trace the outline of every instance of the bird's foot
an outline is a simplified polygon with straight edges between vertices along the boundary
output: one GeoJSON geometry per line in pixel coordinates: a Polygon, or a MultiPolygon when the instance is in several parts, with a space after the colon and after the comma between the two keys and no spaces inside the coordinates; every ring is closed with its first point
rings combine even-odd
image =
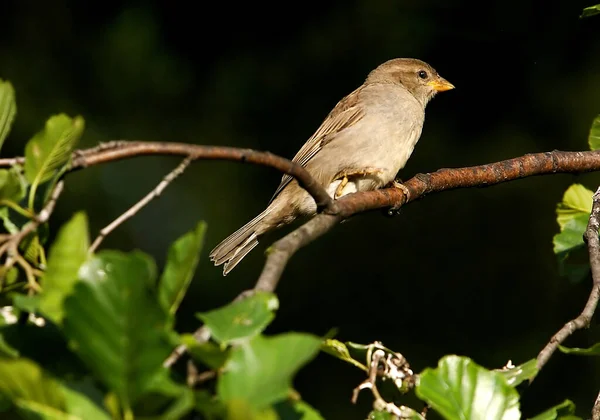
{"type": "Polygon", "coordinates": [[[401,189],[405,195],[406,199],[405,202],[408,202],[410,199],[410,192],[408,188],[398,180],[393,180],[391,184],[391,187],[401,189]]]}
{"type": "Polygon", "coordinates": [[[405,196],[405,199],[403,203],[398,206],[395,206],[388,209],[386,213],[389,216],[395,216],[399,214],[401,209],[401,206],[410,200],[410,191],[405,185],[401,183],[401,180],[393,180],[388,186],[388,188],[396,188],[401,189],[405,196]]]}
{"type": "Polygon", "coordinates": [[[357,170],[352,169],[350,170],[344,170],[340,172],[334,177],[334,181],[341,179],[340,183],[336,189],[334,196],[334,200],[340,198],[346,185],[348,184],[350,178],[378,175],[382,174],[384,172],[383,169],[375,168],[364,168],[357,170]]]}

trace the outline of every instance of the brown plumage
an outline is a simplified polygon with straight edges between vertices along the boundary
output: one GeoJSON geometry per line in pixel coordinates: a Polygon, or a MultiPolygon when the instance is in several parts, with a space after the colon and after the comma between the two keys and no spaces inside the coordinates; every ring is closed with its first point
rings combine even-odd
{"type": "MultiPolygon", "coordinates": [[[[379,188],[392,182],[396,174],[406,163],[420,136],[423,124],[425,106],[437,92],[452,89],[452,85],[444,79],[428,64],[416,59],[393,59],[382,64],[369,74],[363,85],[342,99],[329,114],[317,130],[300,149],[293,161],[303,166],[336,199],[349,193],[379,188]]],[[[266,232],[292,222],[298,217],[315,215],[316,204],[310,195],[304,191],[292,177],[284,175],[267,209],[219,244],[209,255],[216,265],[224,264],[224,275],[231,271],[258,243],[258,238],[266,232]]]]}

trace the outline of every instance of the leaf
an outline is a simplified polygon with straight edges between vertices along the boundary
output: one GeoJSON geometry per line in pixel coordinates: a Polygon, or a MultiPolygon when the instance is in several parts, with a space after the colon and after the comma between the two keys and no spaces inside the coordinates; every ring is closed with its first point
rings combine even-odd
{"type": "Polygon", "coordinates": [[[572,184],[563,195],[562,202],[557,205],[556,214],[557,212],[557,221],[562,231],[568,221],[583,214],[589,217],[592,208],[593,192],[589,190],[580,184],[572,184]]]}
{"type": "Polygon", "coordinates": [[[14,167],[10,169],[0,169],[0,200],[5,200],[14,202],[18,202],[24,198],[25,196],[27,185],[26,181],[22,174],[18,168],[14,167]]]}
{"type": "Polygon", "coordinates": [[[446,419],[451,420],[457,419],[486,420],[508,420],[520,418],[519,401],[519,396],[516,390],[508,384],[502,374],[488,370],[478,365],[468,358],[451,355],[441,359],[436,369],[429,368],[424,370],[416,386],[416,392],[417,396],[428,403],[446,419]]]}
{"type": "Polygon", "coordinates": [[[197,314],[197,317],[202,320],[209,329],[214,340],[224,345],[234,341],[253,337],[261,333],[274,318],[274,311],[278,309],[279,303],[277,298],[274,294],[265,292],[258,292],[253,295],[242,300],[231,303],[221,308],[208,312],[197,314]]]}
{"type": "Polygon", "coordinates": [[[19,245],[19,248],[22,252],[25,259],[36,266],[39,264],[40,256],[43,251],[43,249],[40,243],[39,236],[34,232],[26,237],[19,245]]]}
{"type": "Polygon", "coordinates": [[[222,349],[217,345],[212,342],[198,343],[192,334],[183,334],[180,339],[185,345],[194,361],[202,363],[211,369],[219,369],[225,364],[230,354],[229,349],[222,349]]]}
{"type": "Polygon", "coordinates": [[[304,401],[292,401],[288,400],[283,402],[282,402],[275,405],[275,409],[279,419],[282,420],[324,420],[324,419],[319,412],[304,401]]]}
{"type": "Polygon", "coordinates": [[[532,359],[522,364],[506,369],[501,369],[495,370],[504,376],[508,384],[509,385],[515,387],[525,381],[532,379],[536,376],[538,372],[537,363],[537,359],[532,359]]]}
{"type": "Polygon", "coordinates": [[[22,358],[20,359],[0,359],[0,394],[10,401],[17,407],[27,411],[42,412],[50,410],[64,412],[65,406],[65,399],[60,384],[47,374],[35,363],[27,359],[22,358]]]}
{"type": "Polygon", "coordinates": [[[138,406],[146,409],[150,408],[149,414],[155,414],[157,410],[162,410],[160,420],[167,420],[171,419],[176,420],[184,418],[194,407],[195,403],[193,390],[172,380],[169,375],[169,370],[163,368],[154,378],[148,390],[147,397],[141,400],[138,406]],[[160,404],[160,407],[152,407],[153,405],[149,398],[160,404]],[[163,408],[165,403],[169,403],[166,409],[163,408]]]}
{"type": "Polygon", "coordinates": [[[16,115],[16,106],[14,89],[11,83],[0,79],[0,148],[1,148],[6,138],[10,132],[12,124],[16,115]]]}
{"type": "Polygon", "coordinates": [[[71,220],[61,227],[53,244],[50,249],[46,272],[41,279],[41,284],[43,291],[40,296],[41,302],[40,311],[56,324],[61,324],[64,316],[63,302],[65,298],[71,294],[76,283],[79,269],[88,258],[89,240],[87,216],[82,212],[74,214],[71,220]]]}
{"type": "Polygon", "coordinates": [[[15,294],[13,298],[13,305],[22,311],[30,313],[37,313],[40,305],[40,295],[32,295],[32,296],[20,294],[15,294]]]}
{"type": "Polygon", "coordinates": [[[71,156],[84,129],[84,121],[82,117],[78,116],[73,119],[64,114],[59,114],[50,118],[46,123],[44,129],[36,134],[27,144],[25,150],[25,174],[26,178],[31,184],[29,204],[32,208],[33,201],[38,185],[39,185],[51,179],[55,173],[70,162],[71,156]]]}
{"type": "Polygon", "coordinates": [[[600,14],[600,4],[596,5],[584,8],[582,14],[579,18],[585,18],[600,14]]]}
{"type": "Polygon", "coordinates": [[[217,394],[223,402],[230,402],[236,400],[244,401],[256,410],[265,408],[286,398],[291,388],[292,378],[299,368],[315,357],[319,349],[321,340],[317,337],[308,334],[296,333],[287,333],[272,337],[256,336],[252,340],[243,342],[239,346],[232,349],[230,358],[217,382],[217,394]]]}
{"type": "MultiPolygon", "coordinates": [[[[590,150],[596,150],[600,149],[600,114],[593,120],[588,139],[590,150]]],[[[600,4],[594,7],[600,8],[600,4]]],[[[596,13],[600,13],[599,9],[596,13]]]]}
{"type": "Polygon", "coordinates": [[[226,415],[223,417],[228,420],[282,420],[277,414],[275,410],[271,407],[266,407],[260,410],[252,408],[250,404],[243,400],[232,400],[226,404],[226,415]]]}
{"type": "Polygon", "coordinates": [[[7,207],[3,207],[1,208],[0,209],[0,218],[2,219],[4,227],[5,227],[6,231],[12,235],[17,233],[21,230],[10,220],[9,212],[7,207]]]}
{"type": "Polygon", "coordinates": [[[325,339],[321,346],[321,350],[337,358],[353,365],[367,372],[368,368],[363,364],[352,358],[349,351],[347,346],[342,342],[338,340],[332,339],[325,339]]]}
{"type": "Polygon", "coordinates": [[[195,408],[202,416],[201,418],[208,420],[220,420],[225,418],[225,412],[226,408],[218,398],[205,390],[200,390],[195,392],[195,408]]]}
{"type": "Polygon", "coordinates": [[[565,225],[561,233],[555,235],[553,239],[554,251],[557,256],[561,275],[568,276],[571,281],[576,282],[581,280],[586,277],[589,271],[589,257],[587,251],[584,246],[583,236],[586,229],[589,217],[587,214],[581,214],[569,220],[565,225]]]}
{"type": "Polygon", "coordinates": [[[174,347],[169,342],[168,317],[155,298],[150,286],[156,277],[154,261],[140,251],[127,254],[114,251],[104,251],[86,262],[79,270],[79,280],[76,284],[71,295],[64,301],[64,331],[70,346],[103,383],[118,396],[124,407],[129,406],[151,386],[153,377],[161,370],[163,361],[174,347]]]}
{"type": "Polygon", "coordinates": [[[92,401],[86,394],[65,386],[63,387],[63,391],[65,398],[66,409],[68,413],[79,419],[92,420],[110,420],[110,417],[107,412],[92,401]]]}
{"type": "Polygon", "coordinates": [[[560,351],[566,354],[571,354],[583,356],[600,356],[600,343],[595,343],[592,347],[586,348],[570,348],[560,345],[559,346],[560,351]]]}
{"type": "Polygon", "coordinates": [[[174,314],[177,310],[186,292],[195,272],[204,240],[204,236],[206,229],[206,223],[200,222],[193,231],[187,233],[174,242],[169,250],[166,265],[159,283],[159,288],[158,292],[159,300],[163,306],[170,314],[174,314]]]}
{"type": "Polygon", "coordinates": [[[564,402],[555,406],[532,418],[529,420],[548,420],[567,419],[574,420],[580,418],[574,416],[575,410],[575,406],[573,402],[569,400],[565,400],[564,402]]]}
{"type": "MultiPolygon", "coordinates": [[[[404,406],[400,406],[399,408],[402,414],[402,419],[415,420],[425,420],[425,418],[419,413],[409,408],[404,406]]],[[[393,420],[398,418],[397,416],[393,416],[391,413],[384,411],[373,411],[369,413],[368,420],[393,420]]]]}
{"type": "Polygon", "coordinates": [[[560,274],[567,277],[573,282],[577,282],[587,277],[589,270],[589,259],[584,247],[583,235],[586,229],[592,205],[593,192],[578,184],[573,184],[568,188],[563,197],[562,202],[558,204],[556,211],[557,217],[561,232],[555,235],[553,239],[554,251],[557,256],[559,264],[560,274]]]}

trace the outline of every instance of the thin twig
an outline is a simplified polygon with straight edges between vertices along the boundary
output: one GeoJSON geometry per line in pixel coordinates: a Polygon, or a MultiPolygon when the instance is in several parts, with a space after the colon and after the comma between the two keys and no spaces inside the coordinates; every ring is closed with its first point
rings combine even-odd
{"type": "Polygon", "coordinates": [[[581,314],[572,320],[568,322],[554,335],[539,354],[537,358],[537,367],[539,371],[548,361],[557,348],[561,344],[572,334],[576,331],[588,327],[594,314],[600,299],[600,239],[598,234],[600,225],[600,186],[593,197],[593,205],[588,224],[584,236],[587,243],[593,282],[591,291],[587,302],[581,314]]]}
{"type": "Polygon", "coordinates": [[[15,158],[4,158],[0,159],[0,167],[10,167],[16,165],[20,165],[24,164],[26,158],[22,157],[17,157],[15,158]]]}
{"type": "Polygon", "coordinates": [[[182,174],[192,161],[192,158],[188,156],[173,170],[149,193],[125,212],[118,217],[112,222],[101,230],[88,251],[92,253],[97,249],[106,236],[127,220],[134,216],[135,214],[152,200],[159,197],[167,186],[175,179],[182,174]]]}
{"type": "Polygon", "coordinates": [[[8,269],[16,263],[25,271],[29,287],[33,290],[39,291],[39,286],[35,281],[34,269],[19,253],[18,247],[22,240],[37,229],[42,224],[47,222],[54,210],[56,203],[64,188],[64,181],[59,181],[55,186],[50,196],[48,201],[38,214],[18,232],[12,235],[0,248],[0,257],[6,252],[7,258],[3,265],[4,269],[8,269]]]}

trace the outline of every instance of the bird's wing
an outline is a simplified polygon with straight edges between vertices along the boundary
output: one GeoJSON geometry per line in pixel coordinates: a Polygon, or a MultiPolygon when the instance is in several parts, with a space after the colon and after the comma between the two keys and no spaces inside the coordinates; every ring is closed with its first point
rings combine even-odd
{"type": "MultiPolygon", "coordinates": [[[[307,141],[298,152],[292,160],[294,162],[304,166],[328,143],[338,134],[345,129],[354,125],[364,116],[364,109],[358,105],[358,99],[363,87],[360,87],[339,101],[317,130],[307,141]]],[[[271,202],[275,199],[280,192],[292,181],[293,177],[286,174],[282,178],[281,182],[279,186],[272,197],[271,202]]]]}

